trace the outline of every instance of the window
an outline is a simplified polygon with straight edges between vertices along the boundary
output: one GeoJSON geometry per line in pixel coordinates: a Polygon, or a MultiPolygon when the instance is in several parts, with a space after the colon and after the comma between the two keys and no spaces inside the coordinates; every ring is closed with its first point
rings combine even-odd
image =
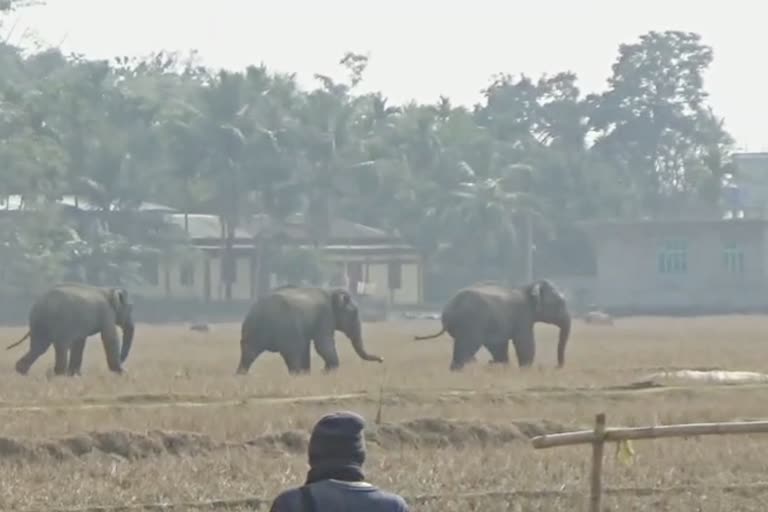
{"type": "Polygon", "coordinates": [[[187,262],[183,262],[180,268],[179,279],[181,285],[186,287],[190,287],[194,285],[195,271],[195,267],[193,263],[187,262]]]}
{"type": "Polygon", "coordinates": [[[397,261],[393,262],[389,262],[388,267],[388,286],[390,290],[398,290],[402,288],[402,263],[397,261]]]}
{"type": "Polygon", "coordinates": [[[658,267],[658,272],[662,274],[685,274],[687,271],[687,246],[686,241],[678,240],[664,242],[659,250],[657,263],[658,267]]]}
{"type": "Polygon", "coordinates": [[[745,257],[744,250],[732,245],[726,247],[723,252],[723,257],[725,269],[729,273],[744,273],[745,267],[745,257]]]}

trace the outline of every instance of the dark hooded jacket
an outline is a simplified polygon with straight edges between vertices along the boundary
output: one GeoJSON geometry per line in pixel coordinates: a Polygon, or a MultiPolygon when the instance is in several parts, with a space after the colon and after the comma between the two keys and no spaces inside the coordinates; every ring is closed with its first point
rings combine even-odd
{"type": "Polygon", "coordinates": [[[301,487],[287,490],[276,497],[269,512],[343,512],[347,511],[386,512],[409,512],[408,506],[403,498],[398,495],[384,491],[365,481],[362,469],[366,454],[363,432],[365,425],[364,419],[355,413],[345,412],[337,412],[325,416],[318,421],[311,434],[309,445],[309,461],[310,467],[305,484],[301,487]]]}

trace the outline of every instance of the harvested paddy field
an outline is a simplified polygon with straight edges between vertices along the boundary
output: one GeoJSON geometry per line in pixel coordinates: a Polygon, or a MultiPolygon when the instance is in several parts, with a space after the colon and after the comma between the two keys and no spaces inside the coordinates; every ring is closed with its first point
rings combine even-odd
{"type": "MultiPolygon", "coordinates": [[[[185,325],[137,325],[135,345],[123,377],[109,375],[99,337],[88,339],[82,378],[50,378],[53,350],[42,357],[25,378],[14,374],[13,365],[29,343],[0,354],[0,510],[158,510],[151,506],[177,504],[179,509],[265,510],[278,491],[304,482],[308,431],[322,414],[339,409],[356,410],[369,420],[367,476],[374,483],[405,496],[414,510],[434,511],[473,510],[583,510],[587,500],[590,451],[588,446],[534,450],[529,440],[537,435],[590,428],[596,413],[606,412],[610,427],[765,418],[767,384],[755,383],[742,385],[670,381],[640,384],[657,371],[684,369],[714,369],[768,372],[768,316],[728,316],[692,318],[618,318],[614,327],[574,323],[565,369],[554,369],[557,329],[538,325],[536,366],[528,370],[487,365],[488,354],[480,351],[477,362],[456,373],[448,372],[451,344],[447,336],[427,341],[412,341],[413,335],[434,332],[437,321],[397,321],[364,325],[366,349],[384,358],[384,364],[360,361],[342,333],[335,336],[342,366],[334,374],[322,374],[322,362],[313,351],[311,375],[291,377],[277,354],[263,354],[244,378],[233,375],[239,359],[238,324],[214,324],[209,332],[193,332],[185,325]],[[381,423],[374,421],[381,407],[381,423]]],[[[614,445],[608,445],[604,471],[605,505],[611,510],[700,511],[764,511],[768,502],[768,436],[754,435],[635,441],[635,457],[628,465],[614,458],[614,445]]],[[[0,329],[5,346],[24,334],[24,328],[0,329]]]]}

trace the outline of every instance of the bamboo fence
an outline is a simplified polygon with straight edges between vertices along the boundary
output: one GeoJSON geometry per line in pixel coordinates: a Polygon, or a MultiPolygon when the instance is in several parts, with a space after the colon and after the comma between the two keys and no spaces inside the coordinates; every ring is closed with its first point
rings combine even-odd
{"type": "Polygon", "coordinates": [[[626,442],[631,440],[712,435],[747,434],[768,433],[768,421],[758,421],[682,424],[627,428],[606,428],[606,417],[604,413],[596,414],[594,429],[582,431],[562,433],[538,436],[532,439],[533,446],[538,449],[585,444],[592,444],[592,462],[590,484],[590,512],[600,512],[603,492],[602,483],[602,471],[604,448],[605,442],[626,442]]]}

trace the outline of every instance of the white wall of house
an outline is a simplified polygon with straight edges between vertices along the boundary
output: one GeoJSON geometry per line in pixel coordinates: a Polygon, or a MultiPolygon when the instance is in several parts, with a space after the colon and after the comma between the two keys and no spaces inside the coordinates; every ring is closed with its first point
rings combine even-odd
{"type": "Polygon", "coordinates": [[[368,283],[372,283],[371,295],[387,300],[396,305],[411,305],[420,303],[419,263],[415,261],[404,260],[374,261],[363,264],[367,266],[368,283]],[[392,274],[392,281],[389,280],[392,274]]]}
{"type": "MultiPolygon", "coordinates": [[[[335,255],[331,254],[329,260],[340,264],[349,272],[353,265],[360,265],[364,293],[387,300],[396,305],[411,305],[420,303],[422,298],[421,263],[416,255],[377,255],[373,256],[353,255],[335,255]],[[390,283],[390,273],[394,275],[390,283]]],[[[135,293],[152,298],[205,299],[206,283],[206,259],[210,274],[211,301],[224,301],[225,291],[224,284],[221,279],[221,256],[214,253],[205,253],[201,251],[190,257],[186,263],[174,261],[158,262],[157,279],[148,281],[137,287],[135,293]]],[[[236,280],[232,286],[232,299],[237,300],[251,300],[252,278],[251,260],[249,256],[239,255],[236,260],[236,280]]],[[[272,276],[272,285],[279,284],[272,276]]]]}

